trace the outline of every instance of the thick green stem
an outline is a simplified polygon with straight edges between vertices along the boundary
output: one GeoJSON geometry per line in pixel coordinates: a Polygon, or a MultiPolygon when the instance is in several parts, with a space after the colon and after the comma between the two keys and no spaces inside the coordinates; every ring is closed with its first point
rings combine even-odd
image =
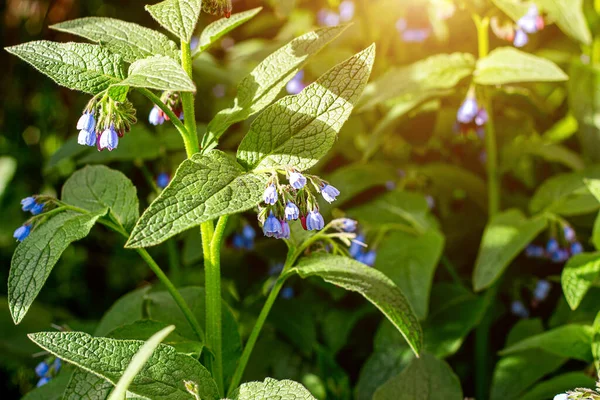
{"type": "MultiPolygon", "coordinates": [[[[195,118],[194,94],[190,92],[183,92],[181,94],[184,116],[184,122],[187,132],[187,137],[186,150],[189,158],[193,154],[199,152],[199,143],[197,134],[197,130],[195,118]]],[[[189,43],[183,42],[182,40],[181,45],[182,51],[181,56],[182,66],[190,78],[193,79],[193,70],[191,52],[189,43]]]]}

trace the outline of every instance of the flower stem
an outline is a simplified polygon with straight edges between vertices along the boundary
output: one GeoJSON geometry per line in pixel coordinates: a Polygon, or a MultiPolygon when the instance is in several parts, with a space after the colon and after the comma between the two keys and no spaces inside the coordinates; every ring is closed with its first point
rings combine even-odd
{"type": "Polygon", "coordinates": [[[166,114],[177,129],[181,135],[183,139],[187,151],[188,146],[192,146],[192,143],[188,143],[189,141],[187,138],[187,130],[185,126],[168,106],[155,94],[151,91],[147,89],[143,88],[138,88],[137,90],[146,97],[150,100],[157,106],[166,114]]]}
{"type": "MultiPolygon", "coordinates": [[[[190,92],[182,92],[181,94],[184,116],[184,122],[187,132],[186,139],[186,151],[188,155],[188,159],[193,154],[199,152],[199,143],[197,134],[197,130],[195,118],[194,94],[190,92]]],[[[182,51],[181,55],[182,67],[191,79],[193,79],[193,72],[191,52],[189,43],[182,41],[181,44],[182,51]]]]}

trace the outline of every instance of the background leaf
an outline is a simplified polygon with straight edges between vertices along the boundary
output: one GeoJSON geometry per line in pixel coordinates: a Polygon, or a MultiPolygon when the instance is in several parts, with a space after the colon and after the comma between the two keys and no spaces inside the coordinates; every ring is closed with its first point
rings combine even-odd
{"type": "Polygon", "coordinates": [[[569,260],[563,270],[561,278],[561,282],[564,294],[571,309],[576,309],[580,304],[583,298],[600,274],[600,253],[593,253],[591,254],[582,254],[576,255],[569,260]]]}
{"type": "Polygon", "coordinates": [[[146,9],[159,24],[177,36],[183,41],[189,43],[200,15],[202,0],[166,0],[157,4],[144,6],[146,9]]]}
{"type": "Polygon", "coordinates": [[[290,380],[286,380],[278,381],[267,377],[264,382],[251,382],[242,384],[231,396],[233,400],[277,399],[280,400],[316,400],[309,391],[300,384],[290,380]]]}
{"type": "Polygon", "coordinates": [[[183,69],[178,62],[169,57],[163,56],[154,56],[133,62],[129,69],[128,77],[119,84],[121,85],[135,87],[147,88],[165,91],[195,92],[196,90],[194,83],[183,69]]]}
{"type": "Polygon", "coordinates": [[[256,16],[262,9],[262,7],[258,7],[253,9],[231,15],[229,18],[222,18],[208,25],[202,32],[199,39],[198,50],[195,52],[200,52],[204,51],[221,38],[233,30],[256,16]]]}
{"type": "Polygon", "coordinates": [[[592,39],[583,10],[583,0],[537,0],[543,11],[547,13],[550,19],[554,21],[563,32],[574,39],[585,44],[590,44],[592,39]]]}

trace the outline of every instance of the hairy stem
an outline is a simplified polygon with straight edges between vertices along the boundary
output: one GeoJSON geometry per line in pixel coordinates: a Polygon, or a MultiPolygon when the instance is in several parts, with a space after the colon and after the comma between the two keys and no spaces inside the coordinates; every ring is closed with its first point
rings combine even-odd
{"type": "MultiPolygon", "coordinates": [[[[200,151],[195,118],[194,94],[190,92],[183,92],[181,94],[184,116],[184,122],[187,132],[186,138],[188,142],[186,144],[186,150],[189,159],[193,153],[194,154],[200,151]]],[[[182,67],[191,79],[193,79],[193,71],[190,44],[182,41],[181,44],[182,51],[181,55],[182,67]]]]}

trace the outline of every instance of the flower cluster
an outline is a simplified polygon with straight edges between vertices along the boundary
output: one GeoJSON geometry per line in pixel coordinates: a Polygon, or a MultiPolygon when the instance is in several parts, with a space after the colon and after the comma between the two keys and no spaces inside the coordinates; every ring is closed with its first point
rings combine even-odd
{"type": "Polygon", "coordinates": [[[515,47],[523,47],[528,43],[529,39],[528,35],[536,33],[544,29],[545,25],[544,17],[540,13],[536,5],[532,4],[525,15],[518,20],[515,25],[510,22],[502,24],[499,21],[496,17],[492,19],[491,24],[492,29],[499,38],[512,42],[515,47]]]}
{"type": "MultiPolygon", "coordinates": [[[[182,102],[179,93],[167,91],[162,94],[161,99],[162,102],[167,105],[180,120],[184,120],[184,116],[182,102]]],[[[161,109],[158,106],[154,105],[149,114],[148,120],[150,124],[155,126],[162,125],[165,121],[169,121],[168,115],[161,109]]]]}
{"type": "Polygon", "coordinates": [[[114,100],[105,93],[103,97],[99,100],[96,96],[89,102],[82,115],[77,122],[77,129],[79,130],[78,141],[79,145],[92,146],[96,146],[99,151],[106,149],[112,151],[118,147],[119,138],[123,137],[125,132],[129,132],[131,125],[137,121],[135,117],[135,110],[130,102],[126,100],[119,102],[114,100]]]}
{"type": "Polygon", "coordinates": [[[327,202],[332,203],[340,193],[337,189],[321,179],[312,175],[304,175],[294,168],[288,168],[282,172],[286,174],[289,183],[285,185],[279,184],[279,175],[275,172],[269,180],[263,195],[264,207],[259,207],[258,219],[261,224],[265,236],[280,239],[288,239],[290,235],[289,221],[300,220],[303,228],[307,230],[322,230],[325,224],[323,216],[320,214],[316,198],[313,192],[320,193],[327,202]]]}
{"type": "Polygon", "coordinates": [[[54,358],[54,360],[48,360],[41,362],[35,367],[35,371],[36,375],[40,378],[36,386],[39,387],[44,385],[48,383],[52,378],[56,376],[61,367],[61,360],[58,358],[54,358]]]}
{"type": "MultiPolygon", "coordinates": [[[[45,201],[45,197],[41,196],[31,196],[23,199],[21,201],[22,210],[26,212],[30,212],[33,216],[37,216],[43,212],[47,206],[48,203],[45,201]]],[[[17,241],[21,242],[27,238],[31,232],[32,226],[31,220],[30,220],[18,228],[14,231],[13,236],[17,241]]]]}
{"type": "Polygon", "coordinates": [[[232,246],[237,249],[243,249],[252,250],[254,247],[254,241],[256,236],[256,232],[252,226],[246,223],[242,229],[242,231],[234,233],[232,240],[232,246]]]}
{"type": "Polygon", "coordinates": [[[346,0],[341,2],[338,9],[338,13],[331,10],[326,9],[322,9],[317,13],[317,18],[319,25],[324,26],[335,26],[341,23],[347,22],[351,20],[354,16],[355,12],[355,6],[354,1],[346,0]]]}
{"type": "Polygon", "coordinates": [[[484,127],[488,120],[488,114],[486,110],[477,103],[473,90],[470,90],[467,96],[461,105],[457,113],[457,128],[459,132],[464,133],[474,130],[482,139],[485,131],[484,127]]]}
{"type": "Polygon", "coordinates": [[[304,76],[304,72],[305,71],[301,70],[287,83],[286,88],[287,93],[291,95],[295,95],[301,92],[307,85],[303,82],[304,76]]]}
{"type": "Polygon", "coordinates": [[[566,224],[563,228],[563,241],[564,247],[561,247],[561,245],[557,239],[553,237],[548,240],[545,247],[532,244],[527,247],[525,251],[526,256],[532,258],[545,258],[550,260],[555,263],[563,263],[573,256],[583,252],[583,246],[577,239],[576,234],[572,227],[566,224]]]}

